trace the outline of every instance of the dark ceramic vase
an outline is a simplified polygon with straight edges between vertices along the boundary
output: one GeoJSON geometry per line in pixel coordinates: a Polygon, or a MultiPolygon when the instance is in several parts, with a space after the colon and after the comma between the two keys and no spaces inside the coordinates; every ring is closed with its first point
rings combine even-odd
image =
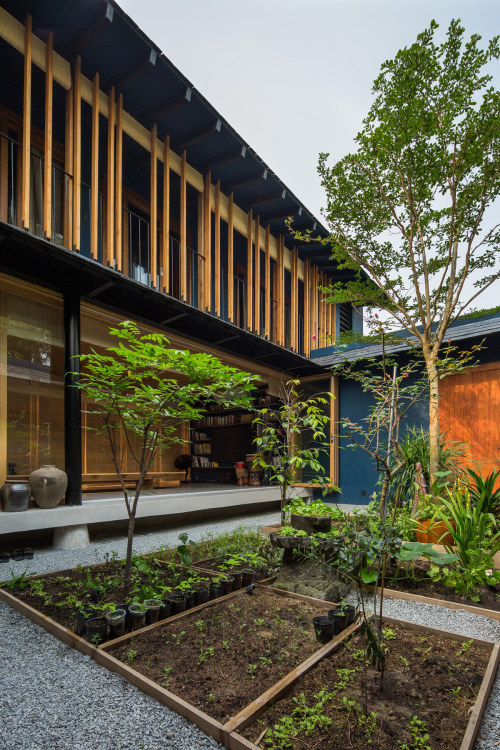
{"type": "Polygon", "coordinates": [[[45,509],[56,507],[64,497],[67,488],[68,480],[66,473],[52,465],[45,465],[31,473],[29,479],[29,484],[33,498],[38,507],[45,509]]]}
{"type": "Polygon", "coordinates": [[[17,480],[7,479],[0,491],[3,512],[18,512],[27,510],[29,504],[30,494],[30,489],[28,483],[17,480]]]}

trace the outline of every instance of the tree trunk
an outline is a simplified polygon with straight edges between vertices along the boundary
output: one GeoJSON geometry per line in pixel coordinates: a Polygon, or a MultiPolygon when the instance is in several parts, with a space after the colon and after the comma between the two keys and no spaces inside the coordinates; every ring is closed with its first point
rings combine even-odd
{"type": "Polygon", "coordinates": [[[127,544],[126,559],[124,573],[124,590],[126,596],[129,591],[131,583],[131,560],[134,534],[135,520],[135,513],[131,513],[129,516],[128,531],[127,544]]]}
{"type": "Polygon", "coordinates": [[[429,379],[429,435],[430,457],[429,471],[430,475],[430,488],[436,479],[436,474],[439,470],[439,381],[434,359],[431,355],[426,361],[427,371],[429,379]]]}

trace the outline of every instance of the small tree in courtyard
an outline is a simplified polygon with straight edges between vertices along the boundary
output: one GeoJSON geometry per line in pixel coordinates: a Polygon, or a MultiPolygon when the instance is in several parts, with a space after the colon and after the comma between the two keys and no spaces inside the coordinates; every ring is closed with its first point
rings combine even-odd
{"type": "Polygon", "coordinates": [[[430,389],[429,407],[430,471],[432,480],[438,468],[439,440],[438,391],[440,372],[437,359],[449,325],[499,278],[500,236],[498,212],[493,213],[500,189],[500,93],[491,87],[487,64],[500,56],[499,37],[495,37],[483,50],[479,45],[480,37],[476,34],[464,43],[464,30],[457,20],[451,22],[445,40],[438,45],[433,38],[438,27],[434,20],[410,47],[400,50],[393,60],[385,62],[373,86],[375,100],[355,140],[358,150],[328,167],[328,154],[321,154],[318,168],[327,197],[325,213],[329,226],[332,255],[341,268],[353,269],[352,278],[324,289],[328,302],[350,302],[388,311],[394,323],[410,332],[422,348],[430,389]]]}
{"type": "Polygon", "coordinates": [[[129,590],[133,537],[137,508],[144,480],[158,454],[173,445],[184,444],[180,431],[183,421],[200,419],[206,412],[206,406],[216,401],[223,407],[251,407],[250,393],[256,377],[221,363],[218,359],[207,353],[196,353],[170,348],[168,340],[159,333],[142,333],[134,323],[127,321],[109,332],[116,338],[116,345],[108,348],[102,353],[94,352],[80,356],[83,365],[79,385],[95,408],[86,412],[96,416],[98,424],[93,430],[107,437],[114,466],[123,491],[129,521],[124,581],[125,591],[129,590]],[[128,492],[123,474],[124,457],[126,453],[137,465],[139,477],[134,490],[128,492]]]}

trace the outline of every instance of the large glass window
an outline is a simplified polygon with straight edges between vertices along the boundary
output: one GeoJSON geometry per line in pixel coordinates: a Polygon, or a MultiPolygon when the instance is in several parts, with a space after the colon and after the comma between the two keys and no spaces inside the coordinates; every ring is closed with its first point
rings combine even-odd
{"type": "Polygon", "coordinates": [[[64,470],[64,376],[62,300],[46,293],[33,286],[19,283],[0,276],[0,479],[6,474],[26,477],[35,469],[44,464],[54,464],[64,470]]]}

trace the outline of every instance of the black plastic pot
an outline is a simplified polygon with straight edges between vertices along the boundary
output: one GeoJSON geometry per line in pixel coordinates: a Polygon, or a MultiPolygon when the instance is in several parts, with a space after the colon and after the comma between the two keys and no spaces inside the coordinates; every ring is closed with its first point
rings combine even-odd
{"type": "Polygon", "coordinates": [[[110,633],[112,638],[116,638],[121,636],[125,634],[126,622],[126,611],[123,609],[118,609],[118,608],[113,611],[106,614],[106,619],[108,623],[110,629],[110,633]]]}
{"type": "Polygon", "coordinates": [[[168,600],[166,600],[161,603],[159,615],[159,619],[162,620],[170,616],[171,612],[172,603],[168,600]]]}
{"type": "Polygon", "coordinates": [[[136,605],[131,604],[129,607],[130,622],[132,630],[136,630],[142,628],[145,624],[146,610],[136,605]]]}
{"type": "Polygon", "coordinates": [[[148,609],[146,613],[146,624],[151,624],[158,621],[159,617],[161,604],[161,600],[157,599],[148,599],[150,600],[145,600],[144,604],[148,606],[148,609]]]}
{"type": "Polygon", "coordinates": [[[194,594],[195,604],[195,606],[205,603],[209,600],[209,590],[208,588],[205,588],[197,590],[194,594]]]}
{"type": "Polygon", "coordinates": [[[92,610],[87,611],[81,610],[76,612],[75,619],[75,624],[74,629],[76,634],[80,636],[84,635],[86,632],[86,621],[96,615],[92,610]]]}
{"type": "Polygon", "coordinates": [[[351,625],[354,622],[356,614],[356,609],[354,605],[343,604],[342,606],[341,604],[341,609],[347,616],[347,626],[351,625]]]}
{"type": "Polygon", "coordinates": [[[234,577],[230,577],[228,576],[226,580],[223,581],[224,593],[228,594],[232,592],[234,587],[234,577]]]}
{"type": "Polygon", "coordinates": [[[108,628],[108,623],[104,617],[92,617],[86,621],[86,632],[88,640],[95,645],[94,640],[97,640],[96,635],[99,639],[99,644],[106,640],[108,628]]]}
{"type": "Polygon", "coordinates": [[[335,625],[333,620],[328,616],[317,616],[313,618],[313,624],[317,640],[321,643],[325,644],[333,638],[335,625]]]}
{"type": "Polygon", "coordinates": [[[210,585],[210,591],[209,596],[210,600],[212,600],[220,597],[224,595],[224,588],[223,584],[217,585],[216,585],[212,583],[210,585]]]}
{"type": "Polygon", "coordinates": [[[237,590],[243,587],[243,573],[240,571],[236,572],[232,571],[231,574],[234,580],[233,586],[233,590],[237,590]]]}
{"type": "Polygon", "coordinates": [[[129,610],[129,604],[121,603],[123,604],[120,604],[116,605],[116,609],[120,609],[125,611],[126,615],[125,620],[125,629],[126,631],[130,630],[131,626],[131,620],[129,610]]]}
{"type": "Polygon", "coordinates": [[[348,616],[347,612],[343,611],[339,607],[328,611],[328,617],[334,622],[334,635],[336,635],[343,631],[347,627],[348,621],[348,616]]]}
{"type": "Polygon", "coordinates": [[[254,572],[244,571],[243,573],[242,586],[245,587],[249,585],[253,582],[255,577],[255,573],[254,572]]]}
{"type": "Polygon", "coordinates": [[[186,601],[186,610],[190,609],[195,606],[195,593],[193,592],[191,593],[185,597],[186,601]]]}
{"type": "Polygon", "coordinates": [[[171,597],[171,615],[177,614],[186,610],[186,599],[178,595],[173,594],[171,597]]]}

